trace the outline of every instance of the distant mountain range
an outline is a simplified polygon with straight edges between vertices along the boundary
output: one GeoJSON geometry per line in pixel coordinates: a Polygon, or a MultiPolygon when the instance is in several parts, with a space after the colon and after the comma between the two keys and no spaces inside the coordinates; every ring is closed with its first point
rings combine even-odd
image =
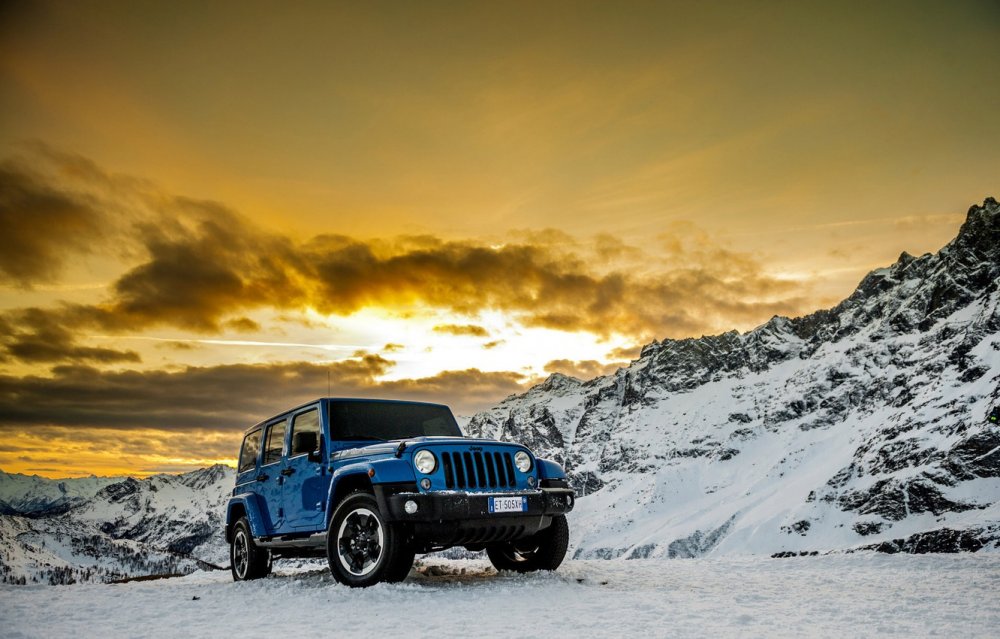
{"type": "Polygon", "coordinates": [[[234,469],[218,465],[180,475],[157,475],[141,480],[130,478],[92,478],[57,480],[0,473],[0,497],[4,504],[4,515],[0,517],[0,583],[69,583],[79,581],[109,581],[142,575],[188,573],[199,567],[228,566],[228,549],[222,536],[225,507],[235,478],[234,469]]]}
{"type": "MultiPolygon", "coordinates": [[[[519,441],[564,464],[581,497],[573,514],[571,548],[577,558],[633,558],[749,554],[787,555],[862,550],[901,552],[997,551],[1000,547],[1000,429],[985,420],[991,406],[1000,403],[1000,205],[992,198],[972,208],[957,237],[937,253],[914,257],[904,253],[895,264],[868,274],[853,294],[836,307],[796,319],[776,317],[750,332],[650,343],[638,360],[610,375],[586,381],[558,375],[473,417],[465,428],[470,436],[519,441]]],[[[159,475],[147,479],[95,478],[57,481],[0,472],[0,581],[23,583],[114,579],[142,574],[188,572],[200,565],[226,565],[228,552],[221,534],[223,511],[233,480],[233,469],[217,466],[181,475],[159,475]]]]}

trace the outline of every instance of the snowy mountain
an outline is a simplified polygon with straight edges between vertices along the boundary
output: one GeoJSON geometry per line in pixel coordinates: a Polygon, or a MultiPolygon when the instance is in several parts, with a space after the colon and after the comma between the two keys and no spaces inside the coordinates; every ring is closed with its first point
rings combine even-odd
{"type": "Polygon", "coordinates": [[[990,197],[980,206],[972,206],[958,236],[938,253],[914,257],[904,253],[895,264],[868,274],[852,295],[836,307],[796,319],[777,317],[750,332],[657,342],[644,346],[639,359],[612,375],[584,381],[556,374],[532,389],[473,417],[466,430],[470,435],[520,441],[564,464],[582,496],[574,513],[572,546],[576,557],[681,557],[744,554],[788,554],[858,548],[919,552],[1000,548],[1000,429],[985,422],[989,408],[1000,400],[1000,205],[990,197]]]}
{"type": "Polygon", "coordinates": [[[66,491],[73,494],[73,502],[67,506],[65,500],[52,499],[48,508],[39,507],[0,516],[0,581],[11,583],[65,583],[73,581],[106,581],[150,574],[188,573],[200,566],[228,564],[228,549],[221,534],[225,507],[234,479],[234,470],[225,466],[218,465],[180,475],[157,475],[141,480],[130,478],[90,478],[83,480],[55,480],[6,474],[0,475],[0,494],[12,496],[6,503],[37,506],[59,489],[57,484],[68,484],[66,491]],[[20,497],[16,495],[15,488],[29,486],[34,490],[20,497]],[[103,483],[90,498],[82,497],[72,491],[88,492],[103,483]],[[76,481],[91,482],[76,486],[76,481]]]}
{"type": "Polygon", "coordinates": [[[54,480],[34,475],[9,474],[0,470],[0,515],[44,515],[64,512],[94,496],[99,491],[110,484],[122,481],[121,477],[92,477],[54,480]]]}

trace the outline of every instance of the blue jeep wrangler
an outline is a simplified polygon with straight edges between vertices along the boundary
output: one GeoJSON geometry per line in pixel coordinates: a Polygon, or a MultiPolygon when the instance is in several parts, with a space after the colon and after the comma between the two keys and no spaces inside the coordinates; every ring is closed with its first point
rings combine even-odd
{"type": "Polygon", "coordinates": [[[274,558],[326,556],[333,576],[342,584],[358,587],[404,580],[416,555],[463,545],[469,551],[485,551],[497,570],[529,571],[557,569],[565,555],[569,538],[565,514],[574,506],[574,495],[559,464],[535,457],[525,447],[512,443],[464,438],[448,406],[415,402],[322,398],[267,419],[246,431],[241,448],[235,487],[227,509],[225,536],[230,545],[232,573],[236,581],[268,576],[274,558]]]}

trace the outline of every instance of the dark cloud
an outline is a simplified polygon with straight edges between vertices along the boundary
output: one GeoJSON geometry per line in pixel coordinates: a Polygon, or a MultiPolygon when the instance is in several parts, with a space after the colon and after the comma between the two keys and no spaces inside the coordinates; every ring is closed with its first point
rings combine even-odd
{"type": "Polygon", "coordinates": [[[471,315],[486,309],[510,312],[526,325],[572,331],[589,331],[599,335],[626,334],[645,341],[657,336],[681,337],[731,326],[762,321],[776,314],[798,314],[804,303],[794,295],[797,285],[763,275],[762,266],[750,257],[734,252],[704,247],[679,247],[670,263],[661,266],[655,275],[638,275],[631,271],[605,271],[610,266],[584,249],[568,251],[542,246],[508,244],[496,248],[472,242],[441,242],[414,246],[405,240],[395,243],[368,243],[339,237],[318,239],[309,246],[304,256],[321,293],[312,300],[315,306],[326,313],[349,314],[368,306],[401,306],[420,303],[471,315]]]}
{"type": "Polygon", "coordinates": [[[632,361],[639,358],[641,353],[642,345],[614,348],[606,354],[607,359],[632,361]]]}
{"type": "Polygon", "coordinates": [[[140,362],[140,357],[136,352],[78,345],[75,335],[64,325],[77,323],[72,318],[73,312],[68,310],[69,321],[59,310],[29,308],[6,312],[0,316],[0,355],[7,359],[12,358],[25,362],[85,362],[103,363],[140,362]]]}
{"type": "Polygon", "coordinates": [[[498,398],[523,389],[524,377],[511,372],[447,371],[428,378],[378,381],[394,364],[375,354],[327,364],[230,365],[209,367],[188,367],[175,371],[105,371],[81,365],[55,367],[51,376],[0,376],[0,427],[36,425],[93,427],[127,429],[144,428],[191,430],[196,429],[240,430],[287,407],[327,394],[328,373],[331,395],[422,400],[449,403],[456,412],[471,412],[490,406],[498,398]]]}
{"type": "Polygon", "coordinates": [[[226,321],[224,325],[227,328],[240,332],[253,332],[262,330],[260,324],[246,317],[240,317],[226,321]]]}
{"type": "Polygon", "coordinates": [[[623,366],[627,366],[628,362],[616,362],[607,364],[593,360],[584,360],[576,361],[565,359],[551,360],[545,365],[544,370],[549,373],[559,373],[584,380],[588,380],[599,376],[611,374],[623,366]]]}
{"type": "Polygon", "coordinates": [[[53,281],[61,272],[67,258],[75,252],[90,252],[101,238],[102,216],[92,204],[75,195],[55,188],[12,160],[0,166],[0,246],[0,280],[23,287],[30,287],[33,283],[53,281]]]}
{"type": "Polygon", "coordinates": [[[481,326],[475,325],[463,325],[447,324],[434,326],[433,331],[440,333],[444,333],[459,336],[466,336],[489,337],[489,332],[481,326]]]}
{"type": "Polygon", "coordinates": [[[185,215],[170,226],[142,225],[141,240],[149,255],[146,262],[132,269],[114,283],[114,299],[100,308],[105,313],[101,323],[134,326],[165,324],[198,331],[218,331],[220,321],[231,313],[264,306],[293,309],[302,303],[304,295],[290,274],[300,270],[290,242],[283,238],[257,231],[244,218],[216,203],[175,198],[172,208],[185,215]]]}
{"type": "MultiPolygon", "coordinates": [[[[36,204],[40,211],[52,210],[82,225],[78,237],[87,237],[90,210],[116,211],[110,227],[139,263],[113,282],[108,297],[93,304],[53,309],[48,323],[72,332],[91,327],[114,333],[164,325],[208,333],[227,328],[256,330],[244,313],[263,308],[284,312],[309,306],[327,314],[348,315],[370,306],[404,310],[427,306],[471,316],[484,311],[503,311],[527,326],[632,336],[636,341],[695,335],[760,322],[774,315],[795,315],[806,309],[795,284],[770,277],[752,256],[725,249],[691,224],[677,223],[662,236],[663,252],[654,259],[606,234],[584,243],[557,231],[519,232],[509,244],[492,245],[476,241],[446,241],[429,235],[370,241],[325,234],[303,244],[260,229],[220,203],[168,196],[144,182],[105,174],[85,159],[48,152],[47,161],[57,165],[60,177],[76,180],[78,198],[64,202],[57,187],[36,183],[30,193],[49,193],[54,205],[41,196],[13,195],[7,199],[36,204]],[[84,207],[83,199],[97,203],[84,207]]],[[[16,214],[20,236],[42,236],[51,224],[44,215],[16,214]]],[[[484,327],[471,325],[439,325],[439,332],[488,337],[484,327]]],[[[87,251],[88,245],[69,242],[62,249],[87,251]]],[[[37,249],[43,254],[53,248],[46,243],[37,249]]],[[[25,271],[39,274],[40,266],[25,271]]]]}

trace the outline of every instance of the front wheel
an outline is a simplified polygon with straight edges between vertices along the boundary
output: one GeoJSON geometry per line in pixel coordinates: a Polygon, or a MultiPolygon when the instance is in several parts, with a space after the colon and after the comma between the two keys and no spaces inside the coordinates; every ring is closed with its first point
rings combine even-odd
{"type": "Polygon", "coordinates": [[[353,587],[367,587],[382,581],[399,581],[406,577],[413,560],[413,551],[404,544],[397,528],[385,521],[373,496],[364,492],[356,492],[343,500],[336,509],[330,521],[327,538],[327,556],[332,575],[338,582],[353,587]]]}
{"type": "Polygon", "coordinates": [[[488,557],[495,568],[499,571],[533,572],[539,570],[556,570],[561,563],[567,551],[569,535],[568,524],[564,515],[553,516],[549,527],[527,538],[513,541],[489,544],[486,549],[488,557]]]}

